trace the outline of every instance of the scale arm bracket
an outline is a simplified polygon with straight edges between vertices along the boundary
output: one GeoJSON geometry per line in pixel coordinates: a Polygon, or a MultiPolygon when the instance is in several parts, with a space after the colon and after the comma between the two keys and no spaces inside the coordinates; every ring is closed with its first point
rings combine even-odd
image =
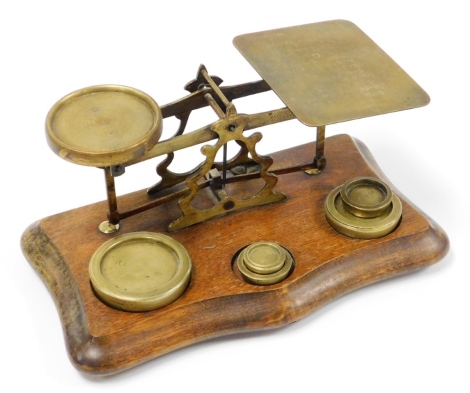
{"type": "MultiPolygon", "coordinates": [[[[180,99],[165,105],[161,107],[162,117],[166,118],[208,106],[206,99],[204,98],[205,94],[213,92],[211,88],[204,89],[201,89],[190,94],[180,99]]],[[[263,79],[258,81],[251,82],[230,86],[220,87],[220,89],[230,102],[235,99],[241,98],[271,90],[270,86],[263,79]]]]}
{"type": "MultiPolygon", "coordinates": [[[[203,143],[213,140],[219,137],[212,129],[214,122],[203,127],[189,133],[173,137],[169,139],[159,142],[143,156],[137,158],[128,162],[122,164],[128,166],[153,158],[180,150],[203,143]]],[[[268,125],[290,120],[295,119],[295,115],[286,107],[281,109],[268,111],[250,115],[248,122],[244,130],[245,131],[268,125]]]]}

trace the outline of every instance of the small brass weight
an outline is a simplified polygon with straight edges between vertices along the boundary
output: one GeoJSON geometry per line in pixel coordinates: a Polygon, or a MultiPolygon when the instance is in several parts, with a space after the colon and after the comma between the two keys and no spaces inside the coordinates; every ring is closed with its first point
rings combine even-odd
{"type": "Polygon", "coordinates": [[[46,135],[49,146],[61,158],[79,165],[98,167],[104,174],[107,200],[35,222],[23,233],[22,246],[27,259],[39,272],[56,297],[72,362],[82,371],[109,375],[189,344],[220,335],[276,327],[296,321],[330,301],[361,286],[434,263],[446,254],[449,242],[443,231],[400,197],[380,177],[378,168],[365,146],[345,134],[326,138],[327,125],[419,107],[429,104],[428,94],[351,21],[335,20],[236,36],[234,45],[261,76],[260,80],[227,87],[201,64],[194,79],[185,84],[186,96],[160,107],[147,93],[122,85],[100,85],[80,89],[58,100],[46,117],[46,135]],[[295,119],[315,129],[316,141],[268,155],[258,153],[258,144],[264,136],[258,128],[295,119]],[[150,179],[148,189],[118,197],[114,179],[125,174],[128,167],[159,156],[155,179],[150,179]],[[257,114],[239,114],[234,101],[273,90],[285,106],[257,114]],[[170,170],[175,155],[200,144],[201,162],[183,174],[170,170]],[[212,108],[213,118],[206,126],[187,132],[186,128],[192,112],[205,107],[212,108]],[[163,125],[166,118],[176,118],[177,126],[172,137],[161,141],[163,125]],[[227,144],[238,146],[238,153],[229,158],[227,144]]]}

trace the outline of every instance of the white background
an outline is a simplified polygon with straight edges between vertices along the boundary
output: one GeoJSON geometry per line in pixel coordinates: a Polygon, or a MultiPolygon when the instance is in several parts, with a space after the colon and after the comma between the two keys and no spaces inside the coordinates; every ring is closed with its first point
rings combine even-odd
{"type": "MultiPolygon", "coordinates": [[[[469,22],[463,1],[306,1],[142,1],[1,1],[0,16],[1,215],[1,257],[0,388],[3,392],[43,388],[52,393],[77,390],[127,392],[203,390],[209,392],[259,391],[374,392],[469,392],[470,341],[469,302],[470,297],[468,168],[469,22]],[[238,335],[209,341],[175,352],[118,375],[105,378],[90,377],[75,370],[67,358],[58,314],[46,287],[22,255],[19,244],[22,231],[34,220],[104,199],[105,195],[101,170],[69,164],[55,156],[44,141],[44,119],[51,106],[65,94],[85,86],[109,83],[128,85],[143,90],[162,105],[184,95],[183,85],[194,77],[200,62],[205,64],[210,73],[222,77],[227,85],[257,80],[258,76],[231,43],[235,35],[333,19],[348,19],[358,25],[429,93],[432,103],[424,108],[326,127],[328,135],[347,133],[365,142],[392,184],[444,228],[451,239],[451,251],[440,263],[416,273],[367,287],[336,300],[311,316],[285,328],[262,333],[238,335]]],[[[315,131],[292,121],[265,133],[263,149],[270,151],[312,140],[315,131]]],[[[125,175],[119,193],[143,188],[154,182],[153,168],[143,165],[125,175]]],[[[255,112],[261,104],[256,99],[238,107],[240,112],[255,112]]],[[[267,109],[281,107],[266,100],[267,109]]],[[[211,113],[202,123],[213,121],[211,113]]]]}

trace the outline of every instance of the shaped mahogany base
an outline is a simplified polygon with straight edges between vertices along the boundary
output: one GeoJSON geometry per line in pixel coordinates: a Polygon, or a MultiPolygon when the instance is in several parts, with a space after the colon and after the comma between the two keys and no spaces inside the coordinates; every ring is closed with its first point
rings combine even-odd
{"type": "MultiPolygon", "coordinates": [[[[418,269],[436,262],[446,254],[449,244],[445,233],[431,220],[422,214],[399,194],[403,204],[403,213],[401,225],[391,234],[375,240],[357,240],[337,233],[326,221],[323,204],[329,192],[349,179],[360,176],[373,176],[385,179],[365,146],[345,135],[328,138],[325,145],[328,164],[323,173],[313,176],[300,172],[280,176],[276,189],[285,193],[288,199],[282,202],[227,215],[168,234],[186,247],[193,261],[191,282],[183,295],[173,303],[156,311],[137,313],[118,311],[103,304],[92,292],[88,274],[88,265],[93,252],[108,239],[119,234],[138,231],[166,232],[167,225],[180,215],[176,202],[155,208],[124,220],[117,234],[105,235],[98,231],[98,225],[106,219],[106,202],[97,203],[43,219],[31,225],[25,232],[22,239],[23,252],[31,264],[43,278],[56,303],[64,329],[67,348],[74,365],[81,370],[97,374],[113,374],[182,347],[214,337],[240,332],[280,327],[300,319],[340,296],[371,283],[418,269]],[[232,271],[232,258],[243,246],[261,240],[277,242],[289,250],[295,259],[295,270],[284,282],[268,286],[256,286],[243,282],[232,271]]],[[[314,143],[273,154],[275,167],[308,163],[315,151],[314,143]]],[[[149,200],[144,190],[118,198],[119,207],[124,209],[149,200]]]]}

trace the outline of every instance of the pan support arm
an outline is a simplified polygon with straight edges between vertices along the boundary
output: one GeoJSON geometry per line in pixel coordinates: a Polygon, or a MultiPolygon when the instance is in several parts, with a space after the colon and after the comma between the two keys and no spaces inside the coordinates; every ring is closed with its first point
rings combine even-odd
{"type": "MultiPolygon", "coordinates": [[[[180,197],[179,205],[183,215],[169,226],[169,230],[176,230],[234,210],[276,202],[285,199],[285,195],[273,191],[278,176],[268,169],[272,163],[271,157],[258,155],[255,146],[263,136],[258,131],[247,137],[242,134],[246,131],[296,118],[288,107],[250,115],[238,114],[232,100],[271,90],[268,84],[263,80],[234,86],[220,87],[222,79],[209,75],[205,67],[201,65],[195,80],[188,83],[185,87],[191,94],[161,108],[163,118],[174,116],[181,122],[174,136],[158,143],[144,155],[129,162],[117,166],[104,168],[108,203],[108,220],[99,225],[102,233],[112,233],[118,230],[120,220],[180,197]],[[187,189],[164,197],[124,212],[119,212],[117,204],[114,177],[123,174],[125,167],[166,154],[166,159],[158,165],[157,172],[162,178],[160,182],[148,189],[148,194],[153,195],[164,189],[186,182],[187,189]],[[225,189],[226,184],[235,180],[232,176],[238,167],[247,165],[255,168],[256,175],[246,173],[239,176],[240,180],[256,178],[262,178],[266,183],[259,192],[250,198],[241,200],[230,196],[225,189]],[[168,170],[176,151],[209,141],[217,139],[216,145],[204,145],[201,150],[206,159],[195,168],[185,173],[174,173],[168,170]],[[220,120],[189,133],[184,133],[191,111],[210,105],[220,120]],[[216,198],[217,203],[209,210],[195,209],[191,203],[200,189],[209,186],[216,198]],[[231,140],[240,146],[239,154],[227,161],[227,144],[231,140]],[[221,147],[223,151],[223,162],[215,162],[215,156],[221,147]],[[227,180],[227,172],[232,178],[227,180]]],[[[325,168],[326,162],[324,151],[325,126],[318,126],[316,130],[316,147],[315,156],[312,162],[294,169],[303,170],[308,174],[318,174],[325,168]]],[[[288,167],[275,171],[280,174],[292,172],[288,167]]]]}

